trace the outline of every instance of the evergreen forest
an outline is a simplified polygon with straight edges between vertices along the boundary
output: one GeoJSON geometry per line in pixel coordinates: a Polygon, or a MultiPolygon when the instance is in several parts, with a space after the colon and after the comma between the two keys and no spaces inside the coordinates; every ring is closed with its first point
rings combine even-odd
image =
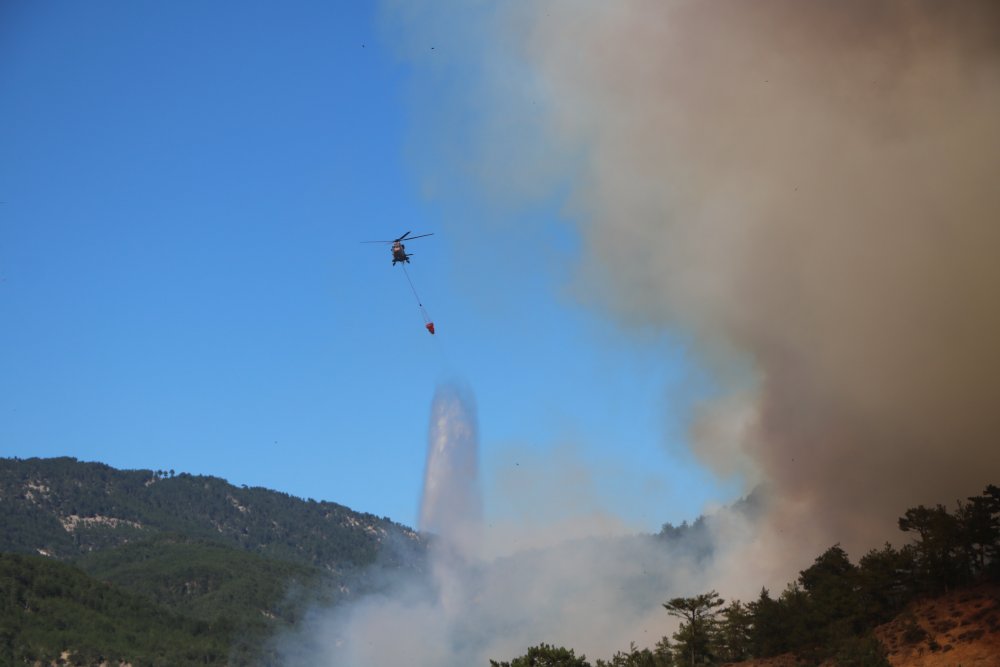
{"type": "Polygon", "coordinates": [[[165,470],[122,470],[70,458],[28,459],[0,459],[0,665],[46,663],[65,658],[67,664],[193,665],[267,665],[273,660],[268,638],[296,623],[311,605],[328,606],[365,591],[370,567],[420,569],[427,543],[412,530],[383,517],[356,512],[338,504],[298,498],[262,488],[237,487],[217,478],[165,470]]]}
{"type": "MultiPolygon", "coordinates": [[[[269,638],[297,624],[312,605],[331,606],[370,592],[380,579],[369,573],[389,569],[419,574],[426,571],[427,540],[407,527],[333,503],[302,499],[261,488],[237,487],[217,478],[163,470],[122,470],[69,458],[16,460],[0,458],[0,665],[46,664],[217,665],[249,666],[277,664],[269,638]]],[[[873,628],[899,616],[913,601],[971,587],[1000,585],[1000,488],[992,485],[950,509],[942,505],[905,509],[897,524],[909,541],[899,548],[888,543],[853,562],[838,543],[828,548],[781,591],[762,589],[753,600],[724,600],[716,591],[662,600],[664,620],[677,619],[677,631],[648,647],[629,646],[592,662],[572,648],[541,643],[517,657],[490,661],[491,667],[676,667],[721,664],[791,654],[806,665],[828,661],[859,667],[887,666],[885,647],[873,636],[873,628]]],[[[712,546],[704,518],[689,525],[665,526],[657,537],[666,549],[682,549],[697,559],[710,556],[712,546]]],[[[733,508],[750,517],[758,510],[753,494],[733,508]]],[[[1000,631],[1000,611],[985,617],[991,632],[1000,631]]],[[[920,641],[922,630],[914,622],[906,634],[920,641]]]]}
{"type": "MultiPolygon", "coordinates": [[[[981,494],[959,502],[952,512],[942,505],[909,508],[898,521],[898,527],[913,538],[900,549],[888,544],[868,552],[855,564],[839,545],[830,546],[777,595],[763,587],[756,599],[724,601],[715,590],[691,597],[664,600],[664,613],[680,619],[678,630],[670,637],[663,637],[654,647],[640,648],[633,645],[607,660],[597,659],[593,664],[570,648],[542,644],[529,648],[525,654],[509,661],[491,660],[491,667],[660,667],[709,666],[792,653],[801,663],[816,665],[831,659],[835,664],[854,667],[888,667],[885,648],[872,634],[873,628],[898,616],[913,601],[967,587],[1000,585],[1000,488],[990,484],[981,494]]],[[[991,632],[1000,631],[1000,613],[993,607],[985,618],[991,632]]],[[[912,641],[922,640],[924,631],[914,622],[906,632],[912,641]]],[[[673,536],[678,529],[667,527],[667,532],[673,536]]]]}

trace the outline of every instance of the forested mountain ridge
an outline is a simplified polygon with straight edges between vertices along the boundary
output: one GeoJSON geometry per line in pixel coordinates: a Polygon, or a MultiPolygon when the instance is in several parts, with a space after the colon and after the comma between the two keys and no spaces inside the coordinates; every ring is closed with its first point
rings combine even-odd
{"type": "Polygon", "coordinates": [[[398,539],[419,550],[423,541],[414,531],[387,518],[354,511],[337,503],[306,500],[263,488],[237,487],[217,477],[148,470],[118,470],[102,463],[88,463],[65,457],[49,459],[0,458],[0,552],[34,553],[64,559],[169,533],[214,541],[269,557],[321,568],[334,572],[371,564],[386,542],[398,539]]]}
{"type": "MultiPolygon", "coordinates": [[[[401,525],[331,503],[319,503],[264,489],[237,488],[218,478],[147,470],[119,471],[105,465],[66,459],[0,460],[0,664],[49,664],[67,651],[87,665],[119,660],[147,666],[201,664],[255,667],[277,664],[277,652],[269,638],[298,622],[311,604],[325,608],[379,585],[379,577],[366,574],[368,563],[424,569],[425,539],[401,525]]],[[[852,562],[840,545],[832,545],[781,592],[762,589],[757,599],[724,601],[714,590],[691,598],[673,598],[661,604],[669,615],[682,619],[678,631],[647,648],[632,646],[594,667],[680,667],[684,665],[839,665],[843,667],[1000,667],[1000,488],[991,484],[950,511],[942,505],[908,508],[897,524],[912,540],[899,548],[887,544],[852,562]]],[[[653,538],[664,548],[701,561],[711,554],[708,517],[689,524],[666,526],[653,538]]],[[[554,667],[588,667],[592,664],[569,649],[542,644],[510,662],[491,662],[499,667],[544,664],[554,667]]],[[[739,509],[751,517],[757,505],[749,498],[739,509]]]]}
{"type": "Polygon", "coordinates": [[[135,665],[270,665],[274,657],[267,640],[282,628],[295,624],[311,605],[328,606],[370,587],[367,566],[422,569],[427,540],[406,526],[331,502],[306,500],[263,488],[237,487],[220,478],[168,471],[124,470],[65,457],[50,459],[0,459],[0,664],[48,663],[69,652],[77,665],[123,661],[135,665]]]}

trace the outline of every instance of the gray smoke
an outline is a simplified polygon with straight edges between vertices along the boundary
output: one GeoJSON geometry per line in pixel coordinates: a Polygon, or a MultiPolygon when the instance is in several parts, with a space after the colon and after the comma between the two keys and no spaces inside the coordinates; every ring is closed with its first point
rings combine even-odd
{"type": "MultiPolygon", "coordinates": [[[[369,593],[331,609],[316,609],[295,632],[282,638],[276,646],[286,664],[340,667],[380,667],[403,663],[420,667],[464,667],[487,664],[490,659],[509,659],[542,642],[568,646],[593,658],[606,658],[634,643],[650,647],[675,627],[660,605],[672,595],[700,593],[719,573],[714,566],[713,545],[721,536],[744,541],[751,531],[747,512],[724,512],[698,525],[696,539],[624,536],[602,516],[574,517],[569,526],[550,522],[543,532],[516,524],[492,528],[479,522],[480,501],[475,460],[479,457],[472,393],[449,386],[439,388],[432,404],[426,479],[421,508],[421,527],[434,530],[425,577],[388,569],[367,573],[369,593]]],[[[759,577],[738,586],[747,596],[755,593],[759,577]]],[[[547,484],[557,476],[540,474],[535,483],[547,484]]],[[[520,492],[532,494],[539,490],[521,487],[520,492]]]]}
{"type": "MultiPolygon", "coordinates": [[[[532,549],[519,549],[518,525],[499,536],[486,529],[481,544],[506,543],[507,549],[437,559],[430,582],[396,582],[391,595],[374,596],[318,617],[311,635],[327,642],[298,664],[378,667],[398,663],[462,667],[515,656],[541,641],[570,646],[596,659],[635,643],[648,647],[671,629],[660,602],[713,589],[747,600],[763,585],[780,587],[824,548],[839,540],[854,554],[896,534],[894,519],[907,507],[975,494],[1000,471],[1000,261],[1000,122],[1000,5],[992,0],[755,0],[553,0],[543,3],[386,3],[386,34],[413,66],[415,119],[413,153],[427,194],[468,204],[474,191],[488,204],[461,217],[473,221],[556,191],[569,193],[565,212],[579,225],[585,256],[577,280],[592,302],[626,324],[660,327],[684,336],[727,391],[698,410],[690,442],[698,457],[716,470],[766,484],[769,495],[761,522],[723,511],[711,523],[709,544],[699,557],[645,539],[610,539],[605,517],[594,517],[592,539],[565,540],[566,526],[551,525],[548,543],[528,535],[532,549]]],[[[435,529],[446,536],[452,525],[446,520],[435,529]]]]}
{"type": "Polygon", "coordinates": [[[773,545],[770,558],[791,577],[807,558],[838,540],[855,556],[896,534],[895,517],[917,503],[948,502],[978,491],[1000,471],[1000,261],[1000,122],[1000,5],[992,0],[941,2],[926,0],[637,0],[616,3],[555,0],[504,4],[504,10],[460,3],[409,14],[392,23],[418,74],[421,148],[442,144],[419,163],[430,188],[450,181],[478,187],[483,202],[523,202],[552,191],[569,192],[566,213],[577,221],[586,249],[577,281],[599,306],[626,324],[659,327],[684,335],[727,392],[699,409],[691,440],[695,454],[722,474],[742,474],[749,485],[765,482],[773,497],[759,541],[773,545]],[[410,46],[431,40],[440,44],[432,59],[410,46]]]}

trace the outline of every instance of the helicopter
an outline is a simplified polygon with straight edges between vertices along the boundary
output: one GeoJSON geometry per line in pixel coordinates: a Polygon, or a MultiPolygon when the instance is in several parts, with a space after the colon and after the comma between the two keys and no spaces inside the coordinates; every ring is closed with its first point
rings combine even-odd
{"type": "Polygon", "coordinates": [[[411,254],[406,253],[403,241],[421,238],[433,235],[433,233],[429,233],[416,236],[410,236],[411,231],[408,231],[392,241],[364,241],[361,243],[376,243],[391,244],[392,258],[392,265],[395,266],[398,262],[403,264],[402,269],[412,291],[418,305],[426,329],[431,335],[435,335],[435,326],[429,315],[423,305],[405,266],[410,260],[411,254]]]}
{"type": "Polygon", "coordinates": [[[392,260],[393,267],[398,263],[409,263],[409,259],[413,253],[407,253],[405,249],[404,240],[412,240],[433,235],[433,233],[424,234],[416,236],[409,236],[412,232],[408,230],[405,234],[391,241],[366,241],[362,243],[378,243],[391,244],[392,260]]]}

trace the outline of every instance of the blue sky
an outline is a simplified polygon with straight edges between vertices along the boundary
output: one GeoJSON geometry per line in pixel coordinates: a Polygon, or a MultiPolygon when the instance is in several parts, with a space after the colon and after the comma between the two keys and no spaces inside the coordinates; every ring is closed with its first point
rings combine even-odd
{"type": "Polygon", "coordinates": [[[684,433],[692,406],[711,386],[666,331],[628,331],[575,299],[571,282],[578,251],[576,227],[555,191],[515,211],[498,211],[489,199],[439,186],[429,194],[418,166],[430,147],[423,75],[394,43],[376,6],[368,3],[5,3],[0,15],[0,456],[71,456],[127,468],[170,468],[337,502],[414,526],[422,479],[430,403],[438,382],[460,381],[476,394],[488,517],[512,517],[522,510],[497,483],[523,461],[546,473],[570,460],[588,472],[587,504],[553,512],[604,511],[646,531],[696,516],[707,503],[733,499],[736,481],[717,481],[684,452],[684,433]],[[436,234],[407,246],[415,255],[409,272],[439,332],[428,336],[409,288],[385,247],[358,243],[407,232],[436,234]],[[517,224],[496,224],[505,214],[517,224]]]}

